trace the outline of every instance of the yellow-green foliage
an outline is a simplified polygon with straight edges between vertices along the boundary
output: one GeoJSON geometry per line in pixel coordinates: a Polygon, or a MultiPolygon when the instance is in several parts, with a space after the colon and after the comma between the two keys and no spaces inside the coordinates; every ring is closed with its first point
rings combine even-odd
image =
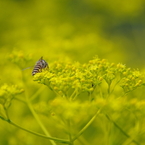
{"type": "Polygon", "coordinates": [[[10,86],[6,84],[5,83],[2,87],[1,85],[0,92],[0,118],[6,120],[10,119],[9,118],[7,113],[6,113],[8,108],[10,107],[11,103],[11,102],[17,94],[21,94],[24,90],[22,89],[17,88],[19,87],[12,85],[14,86],[10,86]]]}
{"type": "Polygon", "coordinates": [[[75,145],[145,145],[145,100],[144,95],[145,91],[144,86],[144,66],[145,26],[144,22],[145,10],[145,0],[110,0],[106,1],[96,0],[62,0],[64,1],[56,0],[1,0],[0,3],[0,101],[0,143],[3,145],[63,145],[61,144],[75,145]],[[48,64],[50,68],[44,69],[32,77],[32,71],[35,64],[42,56],[48,64]],[[141,69],[134,69],[132,68],[143,68],[141,69]]]}
{"type": "MultiPolygon", "coordinates": [[[[89,143],[94,144],[97,142],[104,145],[106,141],[117,144],[124,144],[127,142],[138,144],[142,143],[143,133],[143,128],[139,127],[144,120],[142,117],[144,113],[143,110],[145,102],[143,98],[140,99],[130,94],[134,92],[139,87],[144,86],[144,77],[139,70],[134,70],[122,64],[109,63],[107,60],[96,57],[85,64],[80,64],[79,62],[57,61],[50,63],[48,69],[42,69],[42,72],[36,73],[33,77],[34,81],[46,86],[48,90],[52,90],[48,94],[43,91],[47,90],[42,87],[31,96],[29,96],[29,89],[25,79],[25,75],[22,76],[24,90],[17,87],[18,86],[3,85],[0,90],[0,118],[12,125],[40,137],[50,139],[50,144],[57,144],[61,143],[70,144],[79,144],[83,141],[85,144],[89,143]],[[13,105],[13,100],[17,100],[19,104],[26,104],[32,113],[32,114],[46,135],[36,132],[28,129],[24,126],[20,126],[11,120],[10,114],[8,108],[13,105]],[[16,95],[21,93],[25,90],[25,98],[20,97],[16,97],[16,95]],[[45,94],[43,99],[42,90],[45,94]],[[102,140],[98,141],[101,136],[102,140]],[[117,140],[114,138],[120,138],[117,140]]],[[[22,60],[27,62],[29,60],[25,60],[25,56],[20,56],[18,55],[9,55],[12,61],[21,68],[22,60]]],[[[24,114],[20,120],[26,118],[24,114]]]]}

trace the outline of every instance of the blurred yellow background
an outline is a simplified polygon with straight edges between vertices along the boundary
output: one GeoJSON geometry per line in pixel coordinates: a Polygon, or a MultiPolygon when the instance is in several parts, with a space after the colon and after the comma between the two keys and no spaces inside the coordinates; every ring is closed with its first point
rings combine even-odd
{"type": "Polygon", "coordinates": [[[56,0],[52,1],[42,0],[0,0],[0,50],[1,54],[4,54],[1,58],[3,63],[5,59],[5,54],[8,54],[14,49],[18,50],[22,50],[27,53],[32,54],[33,58],[37,60],[39,57],[43,56],[49,60],[54,59],[58,57],[62,58],[64,57],[68,57],[76,61],[85,62],[90,59],[95,55],[97,55],[102,58],[106,58],[114,62],[118,62],[127,63],[127,65],[135,67],[140,67],[144,66],[144,48],[145,44],[144,40],[145,36],[144,16],[145,12],[145,0],[121,0],[117,1],[113,0],[104,1],[98,0],[62,0],[64,1],[56,0]]]}
{"type": "MultiPolygon", "coordinates": [[[[32,68],[22,72],[22,69],[32,66],[34,66],[35,62],[42,56],[51,66],[51,62],[56,60],[65,61],[78,61],[81,63],[86,63],[95,56],[97,55],[101,58],[107,59],[110,62],[127,64],[128,67],[144,69],[145,57],[145,0],[107,0],[109,1],[101,0],[28,0],[0,0],[0,65],[1,67],[0,84],[7,83],[12,83],[23,86],[22,77],[27,85],[27,90],[31,96],[40,86],[33,81],[31,75],[32,68]]],[[[28,137],[26,133],[17,130],[13,127],[11,128],[10,125],[0,120],[1,125],[0,128],[0,139],[3,145],[26,145],[25,139],[26,137],[30,145],[35,143],[35,139],[28,137]],[[12,129],[13,131],[19,140],[16,140],[11,133],[12,129]],[[6,141],[8,137],[10,141],[6,141]]],[[[13,114],[13,111],[20,117],[14,120],[20,122],[24,125],[29,126],[28,121],[32,124],[31,117],[27,117],[28,122],[21,122],[21,121],[24,116],[20,114],[30,112],[24,109],[20,110],[15,107],[10,111],[14,116],[11,118],[15,118],[15,113],[13,114]]],[[[44,87],[42,94],[42,99],[47,94],[52,94],[44,87]]],[[[41,145],[42,141],[44,145],[47,141],[40,138],[37,143],[41,145]]],[[[13,103],[17,106],[17,101],[13,103]]],[[[21,105],[16,107],[21,108],[21,105]]]]}

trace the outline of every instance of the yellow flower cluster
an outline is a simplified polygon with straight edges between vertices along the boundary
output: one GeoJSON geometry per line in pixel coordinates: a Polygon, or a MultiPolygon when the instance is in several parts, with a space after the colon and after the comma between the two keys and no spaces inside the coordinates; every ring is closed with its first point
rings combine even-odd
{"type": "Polygon", "coordinates": [[[23,92],[25,90],[18,88],[18,87],[14,85],[10,85],[4,84],[5,85],[1,86],[0,91],[0,118],[5,119],[7,119],[8,118],[6,114],[6,111],[11,104],[12,99],[17,95],[23,92]]]}
{"type": "Polygon", "coordinates": [[[21,51],[13,51],[8,57],[9,60],[15,64],[21,69],[25,69],[23,68],[27,66],[25,65],[29,63],[27,62],[29,62],[33,59],[32,58],[31,54],[26,54],[28,55],[25,54],[21,51]]]}
{"type": "Polygon", "coordinates": [[[34,81],[36,81],[42,84],[46,85],[52,90],[58,94],[64,96],[69,96],[69,91],[75,90],[77,93],[77,95],[83,92],[86,92],[91,93],[96,89],[103,83],[102,88],[104,84],[104,81],[107,85],[108,93],[112,92],[116,86],[122,87],[124,92],[126,93],[131,91],[135,89],[143,84],[143,75],[137,70],[132,70],[124,65],[123,64],[119,64],[115,65],[114,63],[110,63],[107,61],[103,59],[102,60],[96,57],[88,63],[86,64],[72,63],[54,62],[51,66],[49,70],[43,71],[41,73],[37,73],[34,77],[34,81]]]}

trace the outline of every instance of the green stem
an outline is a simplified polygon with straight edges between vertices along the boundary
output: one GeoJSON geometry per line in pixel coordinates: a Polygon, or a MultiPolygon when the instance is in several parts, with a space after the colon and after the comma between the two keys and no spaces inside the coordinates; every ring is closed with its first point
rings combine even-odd
{"type": "Polygon", "coordinates": [[[74,99],[76,96],[78,90],[76,88],[71,95],[70,98],[70,100],[74,100],[74,99]]]}
{"type": "Polygon", "coordinates": [[[71,95],[70,98],[71,100],[75,94],[76,90],[76,88],[71,95]]]}
{"type": "MultiPolygon", "coordinates": [[[[51,137],[50,133],[48,132],[42,123],[40,119],[36,113],[35,112],[28,97],[27,91],[25,95],[26,101],[26,102],[31,112],[38,123],[43,131],[45,133],[47,137],[51,137]]],[[[44,88],[40,88],[31,98],[31,100],[35,98],[42,90],[44,88]]],[[[55,140],[50,140],[50,141],[52,145],[56,145],[57,144],[53,141],[55,140]]],[[[24,75],[22,72],[22,76],[23,82],[24,82],[26,81],[24,79],[24,75]]],[[[25,83],[24,83],[24,87],[25,85],[25,83]]],[[[25,89],[26,91],[26,86],[25,89]]]]}
{"type": "Polygon", "coordinates": [[[112,82],[108,83],[108,97],[110,95],[111,89],[111,83],[112,82]]]}
{"type": "Polygon", "coordinates": [[[35,99],[40,93],[41,95],[41,93],[44,89],[44,87],[40,87],[30,99],[31,101],[35,99]]]}
{"type": "Polygon", "coordinates": [[[71,133],[71,129],[70,120],[68,120],[68,124],[69,132],[69,139],[71,142],[72,138],[71,133]]]}
{"type": "MultiPolygon", "coordinates": [[[[40,87],[34,94],[30,99],[31,101],[35,99],[44,89],[43,87],[40,87]]],[[[27,103],[26,102],[25,100],[20,98],[14,97],[14,99],[19,101],[23,103],[27,103]]]]}
{"type": "Polygon", "coordinates": [[[78,139],[78,143],[79,141],[81,145],[90,145],[90,142],[89,144],[83,136],[80,136],[78,139]]]}
{"type": "Polygon", "coordinates": [[[95,119],[98,114],[100,113],[100,108],[96,113],[90,120],[80,131],[72,140],[72,142],[76,140],[84,131],[88,128],[95,119]]]}
{"type": "Polygon", "coordinates": [[[22,99],[15,97],[14,99],[19,101],[23,103],[25,103],[27,102],[23,99],[22,99]]]}
{"type": "Polygon", "coordinates": [[[10,120],[6,122],[8,122],[8,123],[16,127],[18,127],[18,128],[30,133],[37,136],[48,139],[62,143],[69,144],[69,141],[67,140],[57,138],[53,137],[49,137],[45,135],[43,135],[39,133],[37,133],[33,131],[26,129],[18,125],[10,120]]]}
{"type": "MultiPolygon", "coordinates": [[[[40,119],[34,110],[29,100],[27,94],[26,96],[26,101],[29,108],[34,117],[40,126],[43,131],[46,135],[47,137],[51,137],[50,133],[48,132],[42,123],[40,119]]],[[[56,145],[56,143],[52,140],[49,141],[53,144],[51,145],[56,145]]]]}
{"type": "Polygon", "coordinates": [[[89,92],[89,96],[88,94],[89,98],[89,101],[92,102],[93,98],[92,96],[93,92],[89,92]]]}
{"type": "Polygon", "coordinates": [[[112,92],[116,89],[115,88],[117,85],[121,80],[120,78],[113,87],[111,93],[114,93],[112,92]]]}
{"type": "Polygon", "coordinates": [[[107,119],[113,123],[126,137],[131,139],[132,141],[133,142],[137,144],[138,145],[140,145],[136,140],[132,139],[130,135],[129,135],[116,123],[106,114],[107,119]]]}
{"type": "Polygon", "coordinates": [[[68,123],[68,127],[69,135],[70,145],[73,145],[72,136],[71,121],[69,118],[68,123]]]}

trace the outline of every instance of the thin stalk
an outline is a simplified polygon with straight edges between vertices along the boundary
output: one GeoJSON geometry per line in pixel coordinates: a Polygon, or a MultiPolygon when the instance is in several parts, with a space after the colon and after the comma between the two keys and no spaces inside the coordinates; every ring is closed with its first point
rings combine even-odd
{"type": "MultiPolygon", "coordinates": [[[[25,94],[26,102],[31,112],[39,125],[43,131],[46,135],[47,137],[51,137],[50,133],[47,131],[43,124],[38,116],[35,112],[28,97],[27,91],[25,94]]],[[[33,99],[41,92],[43,88],[41,88],[30,98],[33,99]]],[[[56,145],[57,144],[53,141],[55,140],[50,140],[50,141],[52,145],[56,145]]],[[[24,75],[22,72],[22,76],[23,82],[25,87],[25,82],[24,84],[25,81],[24,79],[24,75]]],[[[25,90],[26,90],[26,86],[25,88],[24,86],[25,90]]]]}
{"type": "MultiPolygon", "coordinates": [[[[42,87],[41,87],[34,93],[35,94],[31,96],[33,97],[30,98],[31,101],[35,99],[38,95],[39,94],[45,89],[42,87]]],[[[21,102],[25,103],[27,102],[23,99],[15,97],[14,99],[15,99],[21,102]]]]}
{"type": "Polygon", "coordinates": [[[83,136],[80,136],[78,139],[79,143],[82,145],[90,145],[90,142],[89,144],[83,136]]]}
{"type": "Polygon", "coordinates": [[[68,122],[68,126],[69,136],[70,145],[73,145],[72,136],[72,135],[71,122],[69,118],[68,122]]]}
{"type": "Polygon", "coordinates": [[[79,94],[78,91],[73,98],[72,100],[75,100],[79,94]]]}
{"type": "Polygon", "coordinates": [[[23,103],[25,103],[27,102],[23,99],[22,99],[15,97],[14,99],[19,101],[23,103]]]}
{"type": "MultiPolygon", "coordinates": [[[[46,136],[51,137],[50,133],[48,132],[42,123],[40,119],[34,110],[28,98],[27,93],[26,96],[26,101],[29,108],[34,117],[43,131],[46,135],[46,136]]],[[[52,140],[49,141],[53,144],[51,145],[56,145],[56,143],[52,140]]]]}
{"type": "Polygon", "coordinates": [[[70,98],[70,100],[75,100],[75,99],[78,95],[78,89],[75,89],[71,95],[70,98]]]}
{"type": "Polygon", "coordinates": [[[100,113],[100,108],[96,113],[90,120],[80,131],[72,140],[72,142],[76,140],[84,131],[88,128],[95,119],[98,114],[100,113]]]}
{"type": "Polygon", "coordinates": [[[89,101],[92,102],[93,98],[93,92],[89,92],[89,96],[88,94],[89,98],[89,101]]]}
{"type": "Polygon", "coordinates": [[[113,93],[114,90],[117,85],[121,80],[120,78],[113,87],[111,93],[109,94],[113,93]]]}
{"type": "Polygon", "coordinates": [[[68,120],[68,124],[69,134],[69,139],[71,142],[72,138],[71,133],[71,129],[70,120],[68,120]]]}
{"type": "Polygon", "coordinates": [[[98,87],[99,93],[98,93],[102,99],[103,97],[104,99],[103,92],[100,86],[98,86],[99,88],[98,87]]]}
{"type": "Polygon", "coordinates": [[[136,140],[132,139],[130,135],[129,135],[116,123],[106,114],[107,119],[113,123],[115,127],[117,127],[126,137],[131,139],[132,141],[133,142],[137,144],[138,145],[140,145],[136,140]]]}
{"type": "Polygon", "coordinates": [[[108,83],[108,97],[110,95],[111,89],[111,83],[112,82],[108,83]]]}
{"type": "Polygon", "coordinates": [[[35,93],[36,94],[32,95],[32,97],[30,99],[31,101],[35,99],[44,89],[44,87],[40,87],[35,93]]]}
{"type": "Polygon", "coordinates": [[[39,133],[37,133],[35,132],[24,128],[15,123],[10,120],[6,122],[8,122],[8,123],[14,126],[27,132],[40,137],[48,139],[62,143],[69,144],[69,141],[64,139],[60,139],[58,138],[46,136],[47,135],[43,135],[39,133]]]}
{"type": "Polygon", "coordinates": [[[76,93],[76,88],[71,95],[70,98],[71,101],[76,93]]]}

